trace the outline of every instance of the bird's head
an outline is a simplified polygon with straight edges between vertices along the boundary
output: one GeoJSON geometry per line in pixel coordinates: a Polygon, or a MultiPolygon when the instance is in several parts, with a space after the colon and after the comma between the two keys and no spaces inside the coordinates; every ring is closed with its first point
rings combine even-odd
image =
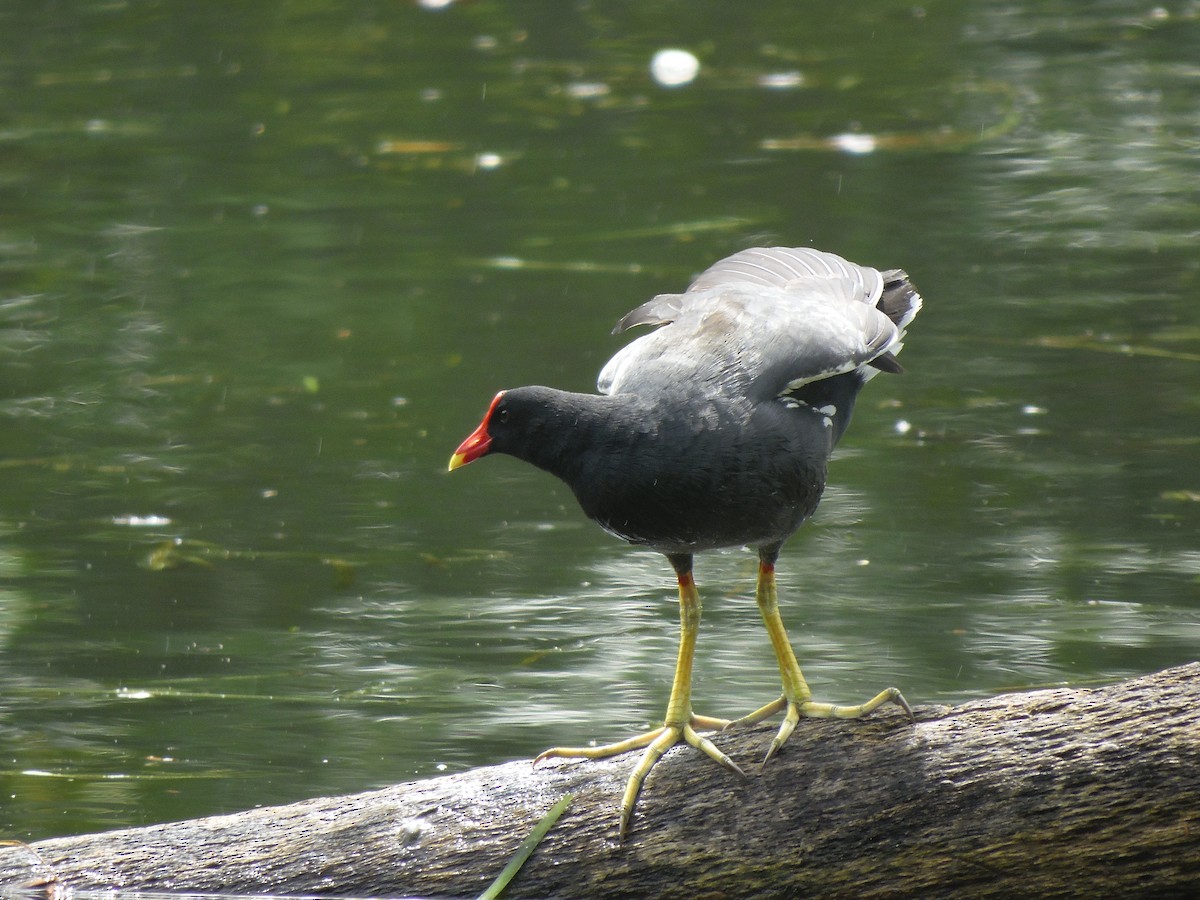
{"type": "Polygon", "coordinates": [[[505,400],[506,391],[500,391],[493,400],[479,425],[456,449],[449,462],[449,472],[459,468],[493,451],[494,438],[493,430],[501,431],[509,422],[510,412],[505,400]]]}
{"type": "Polygon", "coordinates": [[[563,477],[592,432],[580,423],[589,406],[607,398],[568,393],[541,386],[525,386],[502,391],[495,396],[478,427],[460,444],[452,456],[449,465],[450,472],[486,455],[498,453],[513,456],[563,477]]]}

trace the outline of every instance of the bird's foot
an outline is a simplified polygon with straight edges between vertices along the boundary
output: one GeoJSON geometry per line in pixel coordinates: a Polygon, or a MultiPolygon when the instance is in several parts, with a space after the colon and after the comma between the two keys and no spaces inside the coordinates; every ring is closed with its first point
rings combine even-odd
{"type": "Polygon", "coordinates": [[[599,759],[643,748],[644,752],[629,778],[621,802],[618,840],[623,841],[629,832],[634,808],[643,783],[656,762],[676,743],[686,743],[698,749],[730,771],[745,777],[744,771],[707,738],[699,734],[698,730],[722,730],[731,724],[728,720],[692,715],[685,724],[666,724],[661,727],[616,743],[595,747],[554,747],[543,752],[534,759],[534,765],[548,758],[576,758],[599,759]]]}
{"type": "Polygon", "coordinates": [[[911,721],[915,721],[915,717],[909,705],[897,688],[890,686],[863,704],[846,706],[818,702],[805,698],[790,698],[784,695],[749,714],[727,724],[727,728],[756,724],[786,709],[785,717],[762,762],[763,767],[792,734],[801,717],[824,718],[856,718],[869,714],[883,704],[890,702],[901,707],[911,721]]]}

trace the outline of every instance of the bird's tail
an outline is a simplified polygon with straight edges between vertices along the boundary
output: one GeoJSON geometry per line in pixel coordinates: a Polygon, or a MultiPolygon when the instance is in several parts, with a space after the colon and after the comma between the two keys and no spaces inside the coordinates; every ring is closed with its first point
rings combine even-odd
{"type": "Polygon", "coordinates": [[[895,358],[902,348],[906,326],[913,320],[922,307],[922,298],[911,283],[903,270],[894,269],[881,272],[885,286],[875,306],[888,317],[898,328],[900,340],[887,352],[872,360],[869,365],[876,369],[895,374],[903,373],[903,369],[895,358]]]}

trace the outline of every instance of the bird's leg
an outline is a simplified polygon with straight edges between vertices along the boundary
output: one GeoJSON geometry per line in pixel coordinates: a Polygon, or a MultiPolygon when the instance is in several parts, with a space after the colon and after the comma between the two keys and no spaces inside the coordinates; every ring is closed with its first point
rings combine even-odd
{"type": "Polygon", "coordinates": [[[864,703],[852,706],[843,706],[813,701],[811,691],[802,674],[779,613],[774,566],[779,547],[760,548],[760,561],[756,593],[756,599],[777,658],[783,686],[782,695],[777,699],[744,717],[733,722],[731,726],[754,724],[786,709],[785,718],[763,761],[763,766],[787,740],[802,716],[821,718],[855,718],[868,714],[884,703],[891,702],[901,707],[912,721],[913,712],[897,688],[889,687],[864,703]]]}
{"type": "Polygon", "coordinates": [[[636,749],[646,749],[629,778],[621,801],[619,839],[623,841],[629,831],[635,804],[643,783],[656,762],[676,743],[685,742],[700,750],[729,770],[744,776],[744,772],[709,740],[698,734],[698,730],[719,730],[731,724],[726,720],[694,715],[691,708],[691,683],[695,648],[701,614],[701,603],[692,574],[692,558],[690,554],[668,555],[676,570],[679,588],[681,633],[678,657],[664,724],[659,728],[616,743],[598,747],[557,747],[544,751],[534,760],[535,764],[545,759],[555,757],[584,758],[603,758],[636,749]]]}

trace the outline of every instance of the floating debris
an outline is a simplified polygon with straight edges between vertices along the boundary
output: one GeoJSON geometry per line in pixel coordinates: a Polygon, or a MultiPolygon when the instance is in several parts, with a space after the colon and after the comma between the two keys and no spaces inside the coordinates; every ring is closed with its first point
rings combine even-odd
{"type": "Polygon", "coordinates": [[[861,133],[844,133],[829,138],[829,143],[834,148],[853,155],[864,155],[872,153],[877,149],[878,144],[876,139],[873,135],[861,133]]]}
{"type": "Polygon", "coordinates": [[[800,71],[789,71],[787,72],[769,73],[758,76],[756,82],[758,86],[773,90],[782,90],[798,88],[804,84],[804,77],[800,71]]]}
{"type": "Polygon", "coordinates": [[[382,140],[376,146],[376,152],[380,154],[423,154],[455,152],[464,149],[464,144],[430,140],[382,140]]]}
{"type": "Polygon", "coordinates": [[[612,92],[608,84],[601,82],[574,82],[566,85],[564,90],[567,96],[577,99],[593,99],[606,96],[612,92]]]}
{"type": "Polygon", "coordinates": [[[112,524],[133,527],[160,527],[169,525],[173,522],[170,518],[156,515],[126,515],[122,516],[114,516],[111,520],[112,524]]]}

